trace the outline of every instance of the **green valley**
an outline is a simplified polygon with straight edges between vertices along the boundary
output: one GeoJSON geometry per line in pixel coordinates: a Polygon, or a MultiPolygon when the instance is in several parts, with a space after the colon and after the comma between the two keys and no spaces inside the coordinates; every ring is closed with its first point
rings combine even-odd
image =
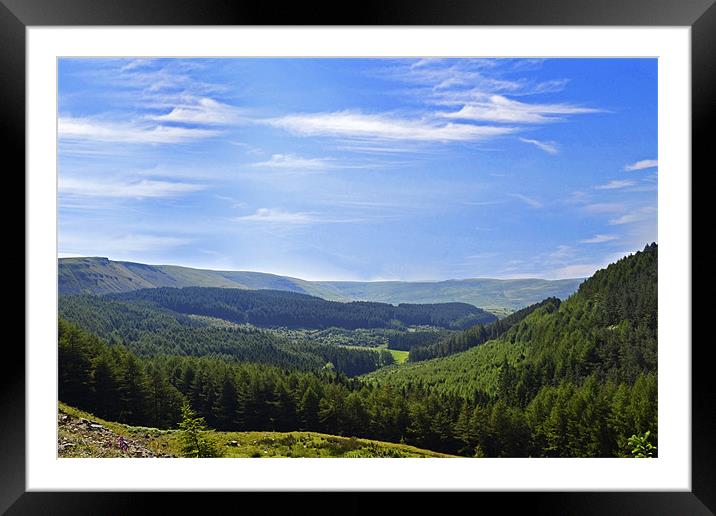
{"type": "Polygon", "coordinates": [[[569,299],[547,298],[499,320],[468,303],[390,305],[386,303],[334,302],[294,292],[206,287],[158,287],[104,295],[64,295],[60,297],[59,346],[60,400],[109,421],[156,429],[168,450],[174,450],[170,437],[182,420],[182,405],[187,404],[208,427],[238,444],[226,453],[249,457],[271,441],[276,447],[265,456],[293,456],[304,450],[304,456],[401,456],[408,451],[383,451],[356,440],[396,443],[444,454],[477,457],[599,457],[630,456],[630,437],[648,435],[652,445],[657,445],[657,245],[653,244],[593,274],[569,299]]]}

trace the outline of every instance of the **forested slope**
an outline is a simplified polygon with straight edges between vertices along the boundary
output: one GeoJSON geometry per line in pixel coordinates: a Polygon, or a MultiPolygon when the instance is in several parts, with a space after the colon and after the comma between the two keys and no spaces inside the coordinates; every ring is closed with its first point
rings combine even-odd
{"type": "MultiPolygon", "coordinates": [[[[497,339],[450,357],[390,368],[374,374],[371,378],[402,383],[417,379],[466,392],[475,389],[493,393],[497,385],[482,374],[472,374],[487,363],[500,365],[506,360],[511,374],[517,375],[517,384],[537,386],[547,383],[557,383],[563,380],[580,381],[594,373],[600,380],[635,381],[638,375],[656,370],[657,332],[657,246],[653,243],[643,251],[622,259],[597,273],[583,283],[577,293],[561,304],[553,300],[547,300],[497,339]]],[[[446,341],[480,340],[475,334],[486,332],[485,328],[472,328],[446,341]]]]}
{"type": "Polygon", "coordinates": [[[488,324],[479,324],[460,333],[443,338],[425,339],[427,343],[410,348],[409,362],[415,362],[450,355],[461,352],[499,337],[536,310],[543,307],[549,312],[556,310],[560,304],[560,300],[556,298],[550,298],[520,310],[501,319],[488,324]]]}
{"type": "Polygon", "coordinates": [[[386,350],[362,349],[352,349],[286,338],[258,328],[232,325],[217,326],[144,302],[124,302],[86,295],[82,296],[61,296],[59,303],[60,317],[78,325],[85,330],[114,344],[122,344],[126,349],[139,356],[173,355],[184,356],[211,356],[231,361],[251,362],[305,370],[319,369],[328,365],[351,376],[366,373],[393,362],[392,356],[386,350]]]}
{"type": "Polygon", "coordinates": [[[247,290],[216,288],[186,287],[145,289],[124,293],[107,295],[107,299],[131,302],[147,302],[179,313],[211,316],[238,323],[247,323],[266,327],[277,326],[293,328],[320,328],[337,327],[350,329],[363,328],[385,328],[400,325],[431,325],[457,329],[466,328],[479,323],[488,323],[498,319],[493,315],[466,303],[418,304],[402,304],[395,306],[386,303],[360,302],[345,303],[325,300],[320,298],[291,292],[268,290],[247,290]]]}
{"type": "MultiPolygon", "coordinates": [[[[657,372],[657,280],[658,250],[656,244],[651,244],[642,251],[624,258],[597,273],[582,284],[579,291],[556,308],[551,303],[538,308],[500,337],[463,352],[446,357],[382,369],[368,375],[365,380],[399,388],[408,388],[415,385],[438,392],[473,399],[489,399],[511,408],[516,418],[525,418],[524,423],[544,449],[563,449],[570,440],[568,425],[574,425],[577,440],[587,439],[593,449],[601,449],[615,432],[609,425],[609,413],[630,404],[637,414],[639,431],[656,436],[657,372]],[[592,433],[591,437],[583,437],[582,432],[592,433]]],[[[625,446],[624,440],[620,437],[618,446],[625,446]]]]}

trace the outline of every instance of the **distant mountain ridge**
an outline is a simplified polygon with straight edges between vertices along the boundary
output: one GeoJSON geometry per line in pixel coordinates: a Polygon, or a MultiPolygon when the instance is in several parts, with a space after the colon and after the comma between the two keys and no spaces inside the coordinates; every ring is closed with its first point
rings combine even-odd
{"type": "Polygon", "coordinates": [[[201,269],[172,265],[151,265],[132,262],[116,261],[101,257],[80,257],[76,258],[60,258],[58,265],[58,283],[60,295],[85,293],[97,295],[126,292],[147,288],[172,287],[210,287],[281,290],[311,295],[332,301],[373,301],[393,304],[406,303],[433,303],[462,302],[497,312],[515,310],[539,302],[548,297],[566,298],[577,290],[582,278],[558,280],[530,279],[496,279],[482,278],[440,281],[389,281],[367,282],[341,281],[312,281],[266,273],[243,271],[222,271],[201,269]]]}

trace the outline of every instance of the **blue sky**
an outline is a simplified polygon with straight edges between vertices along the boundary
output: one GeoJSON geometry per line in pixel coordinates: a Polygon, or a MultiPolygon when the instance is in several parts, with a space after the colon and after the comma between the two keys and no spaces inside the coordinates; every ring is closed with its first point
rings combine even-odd
{"type": "Polygon", "coordinates": [[[59,63],[59,256],[105,256],[112,259],[219,269],[262,271],[320,280],[426,280],[479,277],[580,278],[657,239],[657,60],[651,59],[62,59],[59,63]]]}

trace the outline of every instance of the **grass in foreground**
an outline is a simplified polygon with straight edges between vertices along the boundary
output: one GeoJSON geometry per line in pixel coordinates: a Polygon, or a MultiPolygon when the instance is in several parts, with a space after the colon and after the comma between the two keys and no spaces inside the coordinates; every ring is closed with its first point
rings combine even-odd
{"type": "MultiPolygon", "coordinates": [[[[239,458],[294,457],[332,458],[370,458],[391,457],[398,458],[453,457],[448,455],[401,444],[309,432],[212,432],[208,434],[219,446],[225,457],[239,458]]],[[[58,418],[59,429],[58,438],[58,457],[181,457],[179,430],[163,430],[145,427],[136,427],[119,423],[106,421],[60,402],[58,418]],[[118,444],[119,436],[129,445],[126,451],[121,450],[118,444]]]]}

